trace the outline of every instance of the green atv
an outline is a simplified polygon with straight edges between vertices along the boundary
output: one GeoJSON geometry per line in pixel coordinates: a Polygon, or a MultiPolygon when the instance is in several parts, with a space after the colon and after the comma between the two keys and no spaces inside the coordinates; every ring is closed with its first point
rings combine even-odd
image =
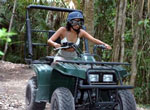
{"type": "Polygon", "coordinates": [[[86,39],[82,39],[84,43],[85,50],[84,54],[81,49],[81,48],[72,43],[65,43],[61,48],[57,48],[58,50],[64,48],[70,48],[70,47],[74,48],[78,55],[78,57],[74,59],[70,60],[57,60],[57,63],[53,63],[54,56],[45,56],[44,58],[37,60],[33,60],[33,48],[35,45],[42,46],[47,46],[47,44],[33,43],[31,35],[34,32],[48,32],[48,38],[52,36],[56,32],[51,30],[47,31],[37,30],[31,29],[31,25],[30,21],[29,12],[32,9],[44,10],[60,12],[71,12],[76,10],[64,8],[52,7],[40,5],[28,5],[26,13],[26,28],[27,34],[25,46],[25,61],[32,67],[35,72],[35,76],[31,78],[28,82],[26,89],[26,110],[44,110],[47,102],[51,103],[50,106],[50,110],[136,110],[136,103],[134,97],[128,89],[133,89],[133,86],[123,85],[122,79],[126,77],[129,73],[120,65],[129,65],[128,63],[108,62],[96,61],[95,56],[100,56],[96,54],[97,48],[105,49],[105,46],[101,45],[95,45],[94,50],[95,54],[89,54],[88,43],[86,39]]]}

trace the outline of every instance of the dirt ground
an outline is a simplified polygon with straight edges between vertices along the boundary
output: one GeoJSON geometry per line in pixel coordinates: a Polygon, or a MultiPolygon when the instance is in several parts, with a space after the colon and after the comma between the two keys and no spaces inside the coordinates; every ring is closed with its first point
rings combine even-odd
{"type": "Polygon", "coordinates": [[[4,62],[0,61],[0,93],[0,110],[25,110],[25,97],[24,99],[25,93],[25,87],[29,78],[34,75],[34,73],[27,65],[21,64],[15,64],[8,62],[4,62]]]}
{"type": "MultiPolygon", "coordinates": [[[[15,64],[13,63],[0,61],[0,110],[25,110],[25,89],[28,81],[31,77],[35,75],[33,71],[30,69],[28,65],[20,64],[15,64]]],[[[47,109],[49,108],[48,106],[47,109]]]]}
{"type": "MultiPolygon", "coordinates": [[[[0,110],[25,110],[25,88],[27,84],[29,78],[30,79],[33,75],[34,77],[34,72],[30,69],[28,65],[20,64],[15,64],[13,63],[0,61],[0,110]]],[[[149,109],[139,108],[137,109],[140,110],[147,110],[149,109]]],[[[49,104],[47,104],[47,106],[46,110],[49,110],[49,104]]]]}

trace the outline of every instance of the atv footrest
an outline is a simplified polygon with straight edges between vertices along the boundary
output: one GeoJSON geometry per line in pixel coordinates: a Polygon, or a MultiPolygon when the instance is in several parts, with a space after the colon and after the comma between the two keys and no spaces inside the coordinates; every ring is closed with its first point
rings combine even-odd
{"type": "Polygon", "coordinates": [[[94,88],[105,89],[133,89],[134,87],[133,86],[121,85],[80,85],[79,88],[82,89],[90,89],[94,88]]]}

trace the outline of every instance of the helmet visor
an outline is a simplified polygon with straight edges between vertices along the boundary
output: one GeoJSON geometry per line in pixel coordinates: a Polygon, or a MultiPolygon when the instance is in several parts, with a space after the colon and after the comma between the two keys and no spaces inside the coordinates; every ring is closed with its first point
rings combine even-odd
{"type": "Polygon", "coordinates": [[[81,21],[71,20],[70,24],[73,26],[79,25],[80,26],[84,25],[83,24],[83,21],[81,21]]]}

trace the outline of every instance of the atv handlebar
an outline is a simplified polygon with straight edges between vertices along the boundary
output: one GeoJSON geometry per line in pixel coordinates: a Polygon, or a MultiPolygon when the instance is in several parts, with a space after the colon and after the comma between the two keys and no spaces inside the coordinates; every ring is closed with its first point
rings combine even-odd
{"type": "Polygon", "coordinates": [[[97,48],[106,49],[108,48],[104,45],[94,45],[93,51],[95,52],[97,48]]]}
{"type": "Polygon", "coordinates": [[[72,45],[76,45],[75,44],[70,42],[66,42],[62,44],[61,47],[55,48],[54,50],[66,49],[73,48],[75,47],[72,45]]]}
{"type": "Polygon", "coordinates": [[[97,54],[97,53],[96,49],[99,48],[101,48],[103,50],[108,48],[104,45],[94,45],[93,52],[93,53],[97,54]]]}
{"type": "Polygon", "coordinates": [[[63,45],[61,47],[53,49],[55,50],[66,49],[73,48],[76,52],[79,57],[81,57],[82,52],[80,48],[75,44],[71,42],[67,42],[63,43],[63,45]]]}

